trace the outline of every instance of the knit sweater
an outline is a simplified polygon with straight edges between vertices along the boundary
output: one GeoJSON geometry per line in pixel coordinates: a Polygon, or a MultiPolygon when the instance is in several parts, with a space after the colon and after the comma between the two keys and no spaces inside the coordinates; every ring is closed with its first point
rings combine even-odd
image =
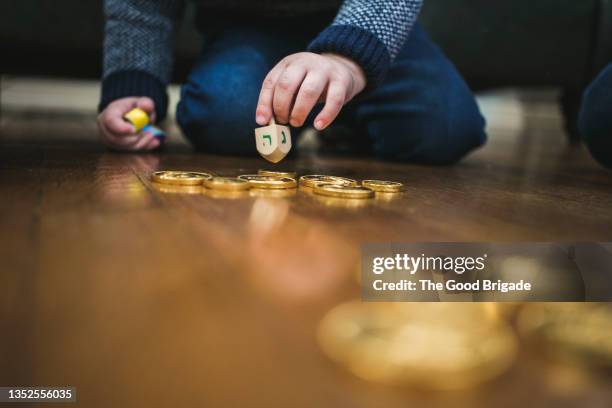
{"type": "MultiPolygon", "coordinates": [[[[165,116],[167,108],[166,86],[170,82],[173,63],[173,49],[176,27],[183,10],[183,0],[105,0],[104,9],[106,18],[104,48],[104,61],[102,91],[99,109],[103,109],[115,99],[130,96],[146,96],[154,99],[157,116],[160,120],[165,116]]],[[[369,88],[373,88],[383,80],[389,67],[405,42],[417,18],[422,0],[346,0],[342,1],[324,0],[265,0],[254,2],[247,0],[201,0],[197,3],[204,11],[243,7],[248,12],[254,12],[253,3],[262,15],[297,15],[339,8],[334,21],[319,34],[307,47],[307,51],[319,53],[332,52],[351,58],[362,68],[366,76],[369,88]]]]}

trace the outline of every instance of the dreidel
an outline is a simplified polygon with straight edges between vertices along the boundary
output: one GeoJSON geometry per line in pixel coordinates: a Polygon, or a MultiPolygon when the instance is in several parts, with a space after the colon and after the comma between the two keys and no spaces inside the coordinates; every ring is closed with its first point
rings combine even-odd
{"type": "Polygon", "coordinates": [[[272,163],[276,163],[280,161],[288,154],[292,147],[290,129],[286,126],[276,124],[273,116],[269,125],[255,129],[255,133],[256,147],[261,156],[272,163]]]}

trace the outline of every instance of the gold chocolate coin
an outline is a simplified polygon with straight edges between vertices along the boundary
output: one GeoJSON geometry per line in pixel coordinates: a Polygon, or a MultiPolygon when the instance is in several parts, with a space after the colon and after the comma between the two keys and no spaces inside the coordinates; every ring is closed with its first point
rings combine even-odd
{"type": "Polygon", "coordinates": [[[295,179],[297,178],[297,174],[296,172],[284,171],[279,171],[265,170],[262,169],[258,170],[258,175],[265,176],[269,176],[287,178],[291,178],[295,179]]]}
{"type": "Polygon", "coordinates": [[[521,310],[518,320],[518,329],[523,336],[533,342],[538,343],[547,354],[572,360],[575,362],[597,367],[612,367],[612,339],[610,335],[612,328],[612,308],[609,304],[599,303],[530,303],[521,310]]]}
{"type": "Polygon", "coordinates": [[[371,200],[357,199],[352,199],[333,197],[315,194],[312,194],[313,199],[319,203],[327,207],[335,207],[349,209],[356,209],[365,207],[371,205],[371,200]]]}
{"type": "Polygon", "coordinates": [[[407,385],[436,390],[461,389],[469,388],[500,375],[508,369],[516,358],[518,343],[516,337],[507,323],[487,317],[480,305],[470,304],[456,312],[451,306],[440,308],[431,303],[409,304],[399,307],[386,303],[364,303],[355,301],[342,304],[331,310],[321,323],[318,332],[319,343],[324,352],[333,360],[344,366],[355,375],[366,380],[392,385],[407,385]],[[438,314],[442,311],[449,311],[448,315],[438,314]],[[468,312],[468,317],[463,317],[461,312],[468,312]]]}
{"type": "Polygon", "coordinates": [[[311,188],[320,183],[335,184],[351,186],[357,185],[357,182],[355,180],[342,177],[335,176],[321,175],[305,175],[301,176],[299,180],[300,184],[306,187],[311,187],[311,188]]]}
{"type": "Polygon", "coordinates": [[[249,193],[251,197],[277,198],[287,198],[296,196],[298,190],[294,188],[286,189],[266,189],[252,188],[249,193]]]}
{"type": "Polygon", "coordinates": [[[239,175],[238,179],[246,181],[250,184],[252,188],[265,189],[291,189],[297,187],[297,183],[295,179],[286,177],[267,176],[257,175],[239,175]]]}
{"type": "Polygon", "coordinates": [[[198,172],[178,171],[158,171],[153,173],[151,177],[153,181],[157,183],[179,185],[201,185],[204,181],[212,178],[213,176],[207,173],[198,172]]]}
{"type": "Polygon", "coordinates": [[[176,185],[156,183],[152,183],[153,188],[157,191],[162,193],[183,194],[202,194],[202,186],[196,185],[176,185]]]}
{"type": "Polygon", "coordinates": [[[203,188],[203,194],[208,197],[215,199],[231,199],[229,200],[238,199],[243,199],[249,197],[250,190],[225,190],[215,189],[203,188]]]}
{"type": "Polygon", "coordinates": [[[332,197],[346,198],[359,199],[364,199],[371,198],[375,195],[373,190],[365,187],[321,183],[314,186],[313,191],[316,194],[332,197]]]}
{"type": "Polygon", "coordinates": [[[251,187],[250,183],[247,181],[232,177],[213,177],[204,181],[204,187],[215,190],[236,191],[240,191],[247,190],[251,187]]]}
{"type": "Polygon", "coordinates": [[[397,182],[378,180],[363,180],[361,184],[364,187],[370,188],[376,192],[380,192],[391,193],[400,192],[404,184],[397,182]]]}

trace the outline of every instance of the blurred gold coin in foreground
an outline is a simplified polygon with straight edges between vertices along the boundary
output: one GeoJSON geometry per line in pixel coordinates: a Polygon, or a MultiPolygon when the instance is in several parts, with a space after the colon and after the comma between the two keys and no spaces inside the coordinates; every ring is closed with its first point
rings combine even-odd
{"type": "Polygon", "coordinates": [[[361,186],[369,188],[377,192],[394,193],[401,192],[403,185],[402,183],[389,181],[375,180],[364,180],[361,182],[361,186]]]}
{"type": "Polygon", "coordinates": [[[247,181],[251,186],[252,188],[265,189],[289,189],[296,188],[297,184],[296,180],[292,178],[271,176],[253,175],[239,175],[238,179],[247,181]]]}
{"type": "Polygon", "coordinates": [[[203,184],[204,180],[212,179],[210,178],[214,177],[211,174],[199,172],[175,171],[158,171],[153,173],[151,177],[153,182],[165,184],[184,185],[199,185],[203,184]]]}
{"type": "Polygon", "coordinates": [[[331,310],[320,324],[318,334],[319,343],[326,354],[360,378],[389,385],[406,385],[435,390],[463,389],[472,387],[500,375],[508,369],[515,360],[518,346],[517,340],[509,325],[502,321],[491,318],[486,310],[477,304],[465,304],[457,311],[452,307],[438,307],[436,303],[405,304],[400,307],[383,303],[363,303],[355,301],[343,304],[331,310]]]}
{"type": "Polygon", "coordinates": [[[204,181],[204,186],[210,189],[219,190],[232,191],[236,191],[249,190],[250,186],[249,182],[237,178],[229,177],[214,177],[204,181]]]}
{"type": "Polygon", "coordinates": [[[258,169],[258,175],[264,176],[283,177],[291,178],[296,179],[297,177],[297,173],[295,172],[283,171],[276,171],[260,169],[259,171],[258,169]]]}
{"type": "Polygon", "coordinates": [[[299,181],[301,185],[312,188],[316,185],[321,183],[334,184],[347,185],[352,186],[357,185],[356,180],[346,178],[342,177],[322,175],[305,175],[300,177],[299,181]]]}
{"type": "Polygon", "coordinates": [[[365,199],[374,197],[374,191],[370,189],[365,187],[340,185],[334,184],[328,184],[322,183],[314,186],[313,191],[316,194],[332,197],[344,198],[361,199],[365,199]]]}
{"type": "Polygon", "coordinates": [[[519,333],[527,339],[540,345],[544,352],[550,355],[570,359],[575,362],[591,366],[612,367],[612,307],[608,304],[586,303],[529,303],[520,312],[517,322],[519,333]]]}

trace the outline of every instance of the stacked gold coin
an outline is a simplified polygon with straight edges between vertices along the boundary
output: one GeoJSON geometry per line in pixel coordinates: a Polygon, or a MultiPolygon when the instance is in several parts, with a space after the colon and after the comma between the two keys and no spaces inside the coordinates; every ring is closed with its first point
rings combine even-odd
{"type": "Polygon", "coordinates": [[[204,181],[204,187],[214,190],[231,191],[242,191],[250,189],[251,185],[247,181],[232,177],[213,177],[204,181]]]}
{"type": "Polygon", "coordinates": [[[237,179],[243,180],[249,183],[252,188],[263,189],[292,189],[297,187],[297,183],[294,178],[284,177],[271,176],[257,175],[240,175],[237,179]]]}
{"type": "Polygon", "coordinates": [[[322,183],[331,184],[335,184],[351,186],[357,185],[357,182],[355,180],[342,177],[322,175],[305,175],[300,177],[299,182],[301,186],[313,188],[318,184],[322,183]]]}
{"type": "MultiPolygon", "coordinates": [[[[250,189],[277,190],[293,189],[297,187],[296,172],[284,171],[259,170],[257,174],[251,174],[241,175],[236,178],[230,177],[214,177],[209,173],[181,171],[160,171],[153,173],[151,177],[154,182],[182,186],[195,186],[204,185],[207,189],[229,191],[242,191],[250,189]]],[[[342,200],[349,199],[363,199],[381,196],[394,195],[402,190],[402,183],[382,180],[364,180],[359,186],[356,180],[343,177],[324,175],[305,175],[300,177],[299,182],[300,187],[305,187],[307,192],[311,192],[324,197],[342,200]]]]}
{"type": "Polygon", "coordinates": [[[199,172],[175,171],[156,171],[151,175],[152,181],[157,183],[179,185],[187,186],[202,185],[205,180],[212,179],[212,175],[207,173],[199,172]]]}
{"type": "Polygon", "coordinates": [[[359,186],[352,186],[335,184],[319,183],[314,186],[313,191],[316,194],[332,197],[344,198],[359,199],[374,198],[374,191],[368,188],[359,186]]]}
{"type": "Polygon", "coordinates": [[[157,183],[153,183],[153,188],[157,191],[167,194],[193,194],[193,195],[202,193],[202,186],[198,185],[177,185],[157,183]]]}
{"type": "Polygon", "coordinates": [[[396,193],[401,191],[403,184],[398,182],[378,180],[363,180],[361,183],[362,186],[370,189],[376,192],[389,193],[396,193]]]}
{"type": "Polygon", "coordinates": [[[364,180],[359,187],[356,180],[342,177],[323,175],[307,175],[300,177],[299,181],[300,185],[309,189],[311,188],[313,193],[329,197],[344,199],[360,199],[371,198],[381,194],[381,198],[390,199],[389,195],[393,196],[402,191],[403,184],[398,182],[378,180],[364,180]]]}
{"type": "Polygon", "coordinates": [[[341,364],[354,374],[364,379],[391,385],[408,385],[437,390],[469,388],[500,375],[508,369],[516,358],[518,343],[516,337],[507,323],[495,318],[480,304],[413,303],[409,304],[365,303],[355,301],[342,304],[331,310],[320,323],[318,334],[319,343],[325,353],[332,359],[341,364]]]}
{"type": "Polygon", "coordinates": [[[296,172],[284,171],[280,171],[264,170],[260,169],[259,171],[258,169],[258,175],[264,176],[268,176],[286,178],[290,178],[297,179],[297,174],[296,172]]]}

